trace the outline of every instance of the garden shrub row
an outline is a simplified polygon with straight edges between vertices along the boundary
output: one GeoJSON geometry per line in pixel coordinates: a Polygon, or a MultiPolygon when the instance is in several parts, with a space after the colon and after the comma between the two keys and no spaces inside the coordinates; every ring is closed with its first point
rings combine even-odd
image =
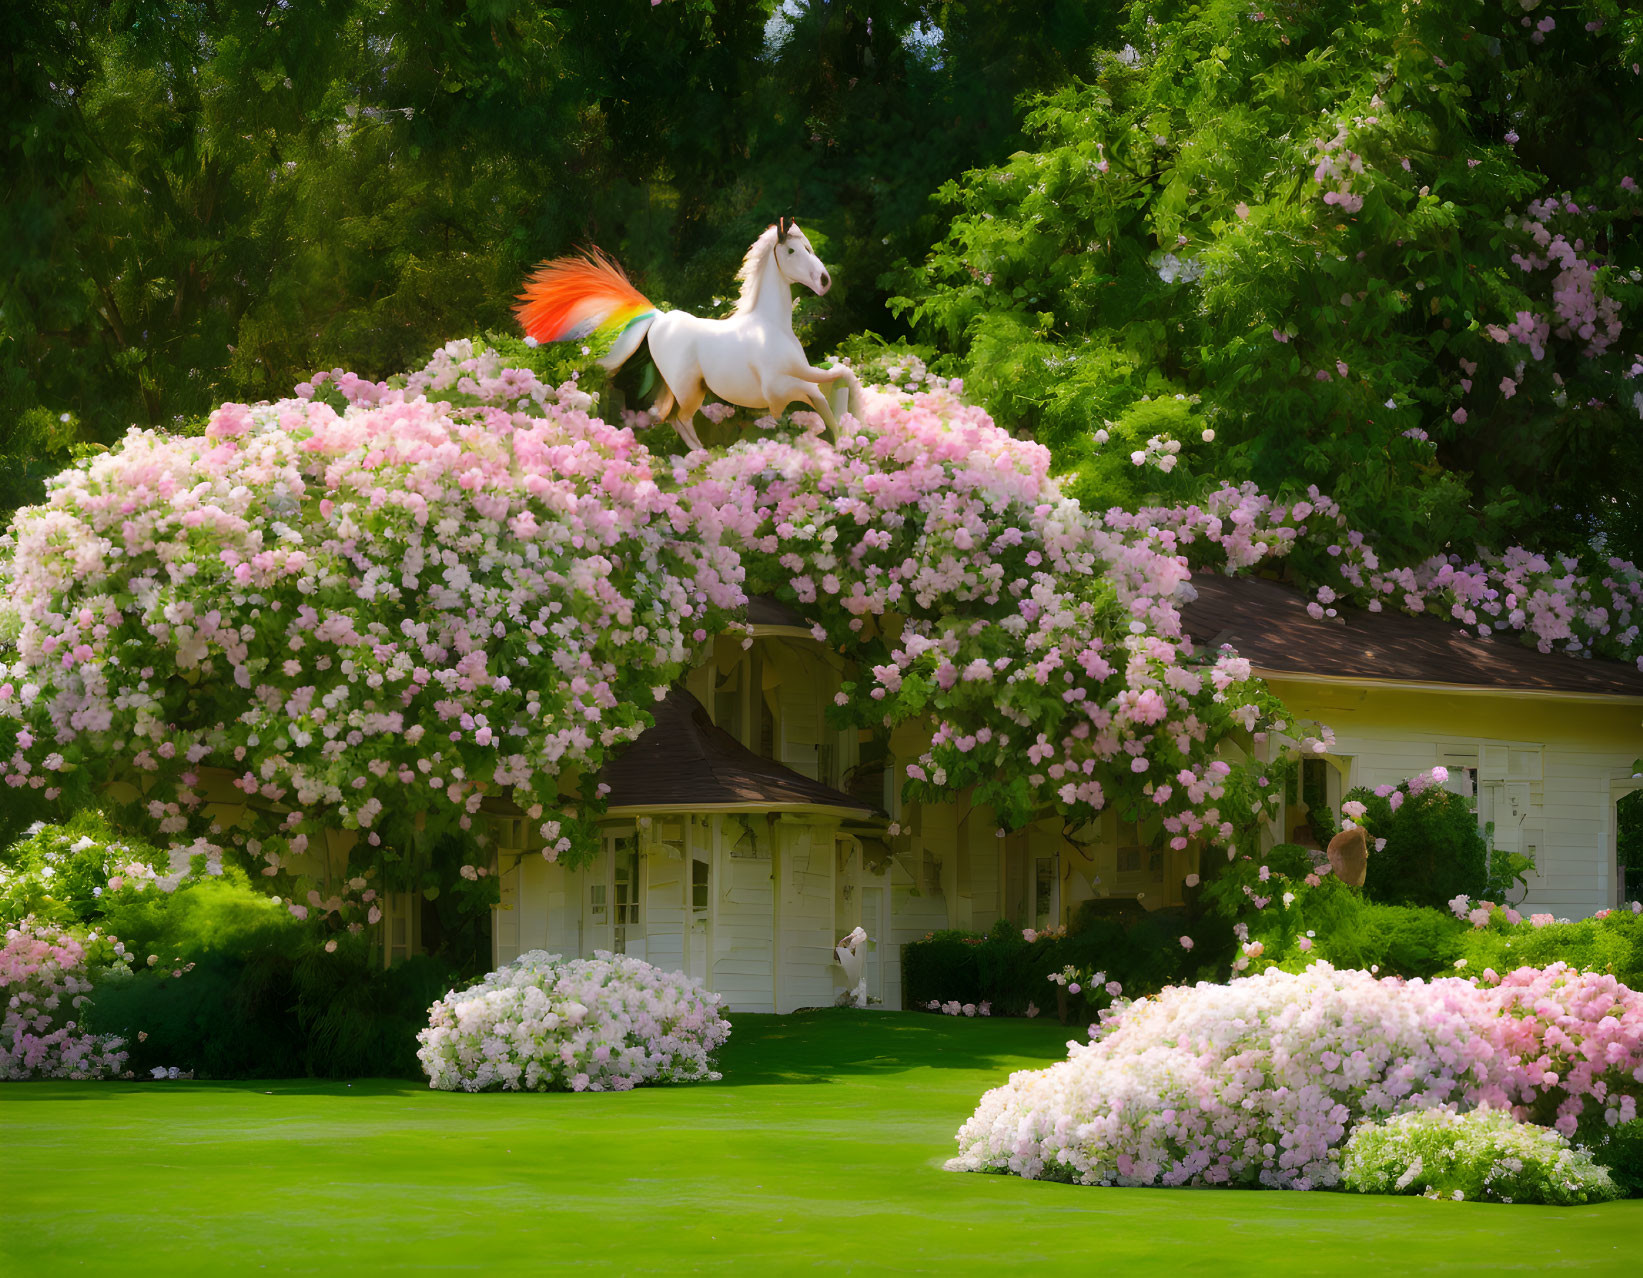
{"type": "MultiPolygon", "coordinates": [[[[1189,924],[1186,910],[1145,911],[1138,907],[1108,914],[1084,909],[1067,930],[1032,933],[1001,920],[985,933],[956,930],[940,930],[902,947],[903,1006],[922,1007],[935,1003],[988,1004],[993,1014],[1025,1015],[1031,1007],[1057,1011],[1059,987],[1050,979],[1072,968],[1086,977],[1098,972],[1132,994],[1150,993],[1176,982],[1223,977],[1233,949],[1232,925],[1219,917],[1203,917],[1189,924]],[[1196,939],[1193,950],[1184,950],[1178,940],[1189,928],[1196,939]]],[[[1065,995],[1068,1019],[1082,1023],[1092,1020],[1099,1001],[1095,989],[1065,995]]]]}
{"type": "MultiPolygon", "coordinates": [[[[0,1033],[0,1048],[25,1058],[18,1040],[62,1036],[71,1020],[76,1029],[48,1053],[34,1045],[31,1074],[63,1072],[75,1056],[71,1041],[122,1039],[123,1068],[141,1076],[170,1068],[210,1078],[420,1076],[416,1035],[427,1023],[427,1010],[461,975],[451,963],[422,955],[384,969],[380,951],[365,932],[317,927],[296,917],[288,904],[259,890],[241,871],[205,854],[167,853],[115,832],[101,815],[86,810],[60,826],[42,826],[0,853],[0,927],[11,933],[7,953],[47,955],[44,947],[74,955],[72,981],[88,985],[85,1003],[49,1008],[49,1024],[12,1025],[0,1033]]],[[[0,968],[0,1004],[43,976],[38,959],[0,968]]]]}

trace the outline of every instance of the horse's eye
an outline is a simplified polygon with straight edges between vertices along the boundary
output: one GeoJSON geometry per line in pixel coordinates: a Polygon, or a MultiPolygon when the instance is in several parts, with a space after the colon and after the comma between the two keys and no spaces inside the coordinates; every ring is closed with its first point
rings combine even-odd
{"type": "Polygon", "coordinates": [[[794,254],[796,250],[790,246],[787,250],[790,255],[794,254]]]}

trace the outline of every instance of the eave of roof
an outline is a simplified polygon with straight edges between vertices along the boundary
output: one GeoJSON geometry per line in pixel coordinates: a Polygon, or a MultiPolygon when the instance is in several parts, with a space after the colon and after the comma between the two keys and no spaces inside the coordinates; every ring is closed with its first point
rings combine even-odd
{"type": "Polygon", "coordinates": [[[747,623],[754,637],[791,637],[815,640],[811,622],[789,606],[772,596],[761,595],[749,597],[747,608],[747,623]]]}
{"type": "Polygon", "coordinates": [[[1267,579],[1200,574],[1190,580],[1198,598],[1182,607],[1183,627],[1195,642],[1212,649],[1228,642],[1264,676],[1452,691],[1509,691],[1515,694],[1628,702],[1643,698],[1643,672],[1619,662],[1539,652],[1508,637],[1484,637],[1439,617],[1342,609],[1340,618],[1317,620],[1307,613],[1308,597],[1292,588],[1267,579]]]}
{"type": "Polygon", "coordinates": [[[704,811],[826,810],[870,816],[876,811],[871,805],[755,753],[714,724],[701,704],[685,690],[675,687],[653,709],[655,723],[607,764],[598,778],[609,787],[607,811],[704,811]]]}

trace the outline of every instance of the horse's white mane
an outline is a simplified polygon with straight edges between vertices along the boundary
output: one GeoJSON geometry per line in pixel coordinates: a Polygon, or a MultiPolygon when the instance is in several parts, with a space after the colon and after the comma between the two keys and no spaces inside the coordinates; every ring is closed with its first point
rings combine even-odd
{"type": "Polygon", "coordinates": [[[777,225],[772,225],[749,247],[736,277],[742,284],[734,314],[746,314],[752,312],[758,298],[762,264],[773,250],[777,236],[777,225]]]}

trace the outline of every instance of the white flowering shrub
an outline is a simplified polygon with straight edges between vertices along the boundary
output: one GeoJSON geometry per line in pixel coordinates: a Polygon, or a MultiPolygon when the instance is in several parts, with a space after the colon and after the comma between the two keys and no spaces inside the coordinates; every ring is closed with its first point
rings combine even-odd
{"type": "Polygon", "coordinates": [[[1419,1194],[1433,1198],[1566,1205],[1609,1200],[1621,1196],[1610,1176],[1585,1149],[1577,1149],[1558,1131],[1515,1120],[1507,1111],[1484,1107],[1464,1113],[1444,1108],[1402,1114],[1380,1123],[1366,1123],[1354,1131],[1342,1154],[1342,1187],[1366,1193],[1419,1194]]]}
{"type": "Polygon", "coordinates": [[[568,959],[539,950],[526,953],[469,988],[452,991],[430,1009],[430,1026],[419,1034],[419,1056],[433,1088],[444,1090],[622,1091],[646,1083],[718,1080],[711,1054],[728,1039],[731,1026],[718,1009],[719,998],[682,973],[665,971],[632,957],[600,951],[591,959],[568,959]]]}
{"type": "Polygon", "coordinates": [[[1306,1190],[1339,1184],[1341,1148],[1355,1126],[1409,1111],[1445,1106],[1509,1108],[1513,1118],[1551,1124],[1564,1134],[1589,1136],[1634,1120],[1643,1086],[1643,996],[1607,976],[1556,966],[1482,977],[1405,981],[1317,963],[1298,975],[1273,969],[1223,985],[1177,986],[1107,1011],[1086,1045],[1073,1045],[1068,1059],[1043,1070],[1019,1072],[987,1094],[957,1135],[959,1153],[948,1169],[999,1172],[1089,1184],[1154,1185],[1255,1185],[1306,1190]]]}
{"type": "Polygon", "coordinates": [[[11,926],[28,917],[53,926],[71,927],[96,923],[117,903],[128,903],[147,894],[170,895],[181,886],[223,875],[222,850],[203,838],[190,844],[175,842],[164,852],[139,840],[119,837],[98,812],[84,810],[63,825],[35,823],[17,843],[0,850],[0,926],[11,926]]]}

